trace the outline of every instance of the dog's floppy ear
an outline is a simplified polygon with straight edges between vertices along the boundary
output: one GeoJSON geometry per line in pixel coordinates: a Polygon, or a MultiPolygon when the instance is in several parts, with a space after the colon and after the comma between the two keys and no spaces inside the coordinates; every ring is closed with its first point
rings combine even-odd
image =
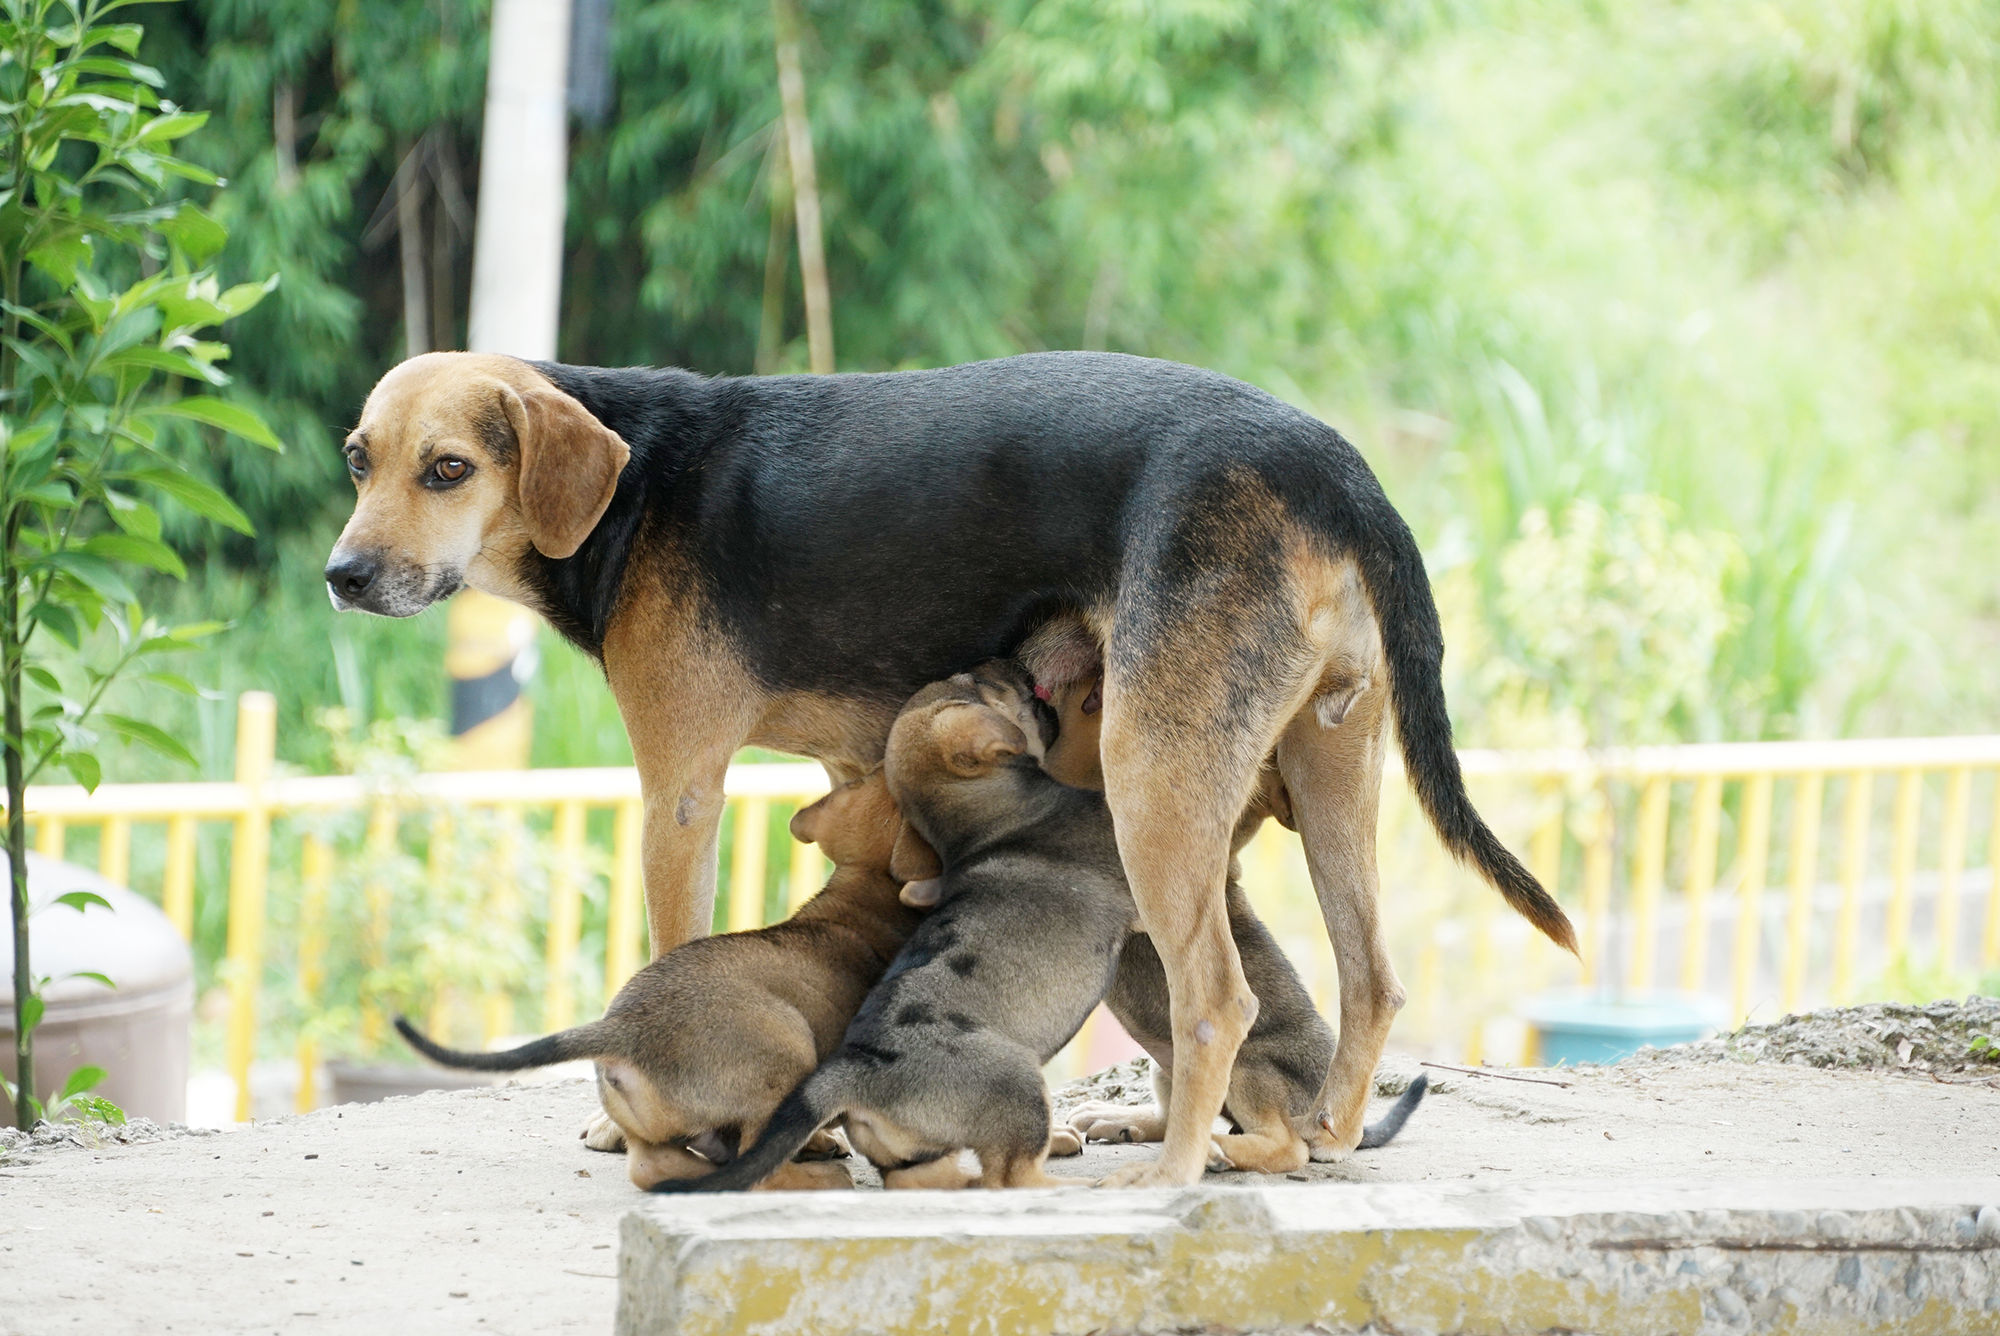
{"type": "Polygon", "coordinates": [[[597,524],[612,499],[620,475],[631,454],[628,445],[571,396],[549,387],[516,391],[510,388],[502,393],[503,406],[518,443],[518,494],[521,515],[531,542],[544,555],[558,560],[573,555],[597,524]]]}
{"type": "Polygon", "coordinates": [[[793,838],[800,843],[815,844],[820,842],[821,831],[820,826],[833,795],[829,794],[795,812],[789,824],[789,831],[793,838]]]}
{"type": "Polygon", "coordinates": [[[902,824],[891,855],[889,872],[892,878],[906,884],[934,880],[942,875],[941,861],[932,847],[906,820],[902,824]]]}
{"type": "Polygon", "coordinates": [[[980,709],[973,720],[957,723],[945,749],[946,763],[953,772],[962,777],[977,776],[1007,757],[1021,754],[1029,750],[1026,735],[1018,725],[989,709],[980,709]]]}

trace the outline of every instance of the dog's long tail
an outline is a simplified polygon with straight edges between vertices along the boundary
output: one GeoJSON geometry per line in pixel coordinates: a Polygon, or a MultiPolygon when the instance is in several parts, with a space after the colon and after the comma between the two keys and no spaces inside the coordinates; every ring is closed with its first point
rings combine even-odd
{"type": "Polygon", "coordinates": [[[1428,1076],[1420,1072],[1412,1081],[1404,1093],[1384,1116],[1374,1124],[1365,1127],[1357,1149],[1372,1149],[1385,1146],[1396,1137],[1423,1098],[1428,1088],[1428,1076]]]}
{"type": "Polygon", "coordinates": [[[1437,611],[1420,551],[1411,532],[1384,499],[1369,527],[1371,540],[1359,563],[1363,583],[1374,606],[1388,660],[1392,706],[1409,781],[1443,844],[1454,856],[1471,862],[1517,912],[1555,943],[1575,954],[1578,949],[1573,927],[1561,907],[1486,825],[1467,795],[1454,745],[1442,682],[1443,639],[1437,611]]]}
{"type": "Polygon", "coordinates": [[[744,1191],[756,1187],[797,1155],[817,1129],[845,1110],[837,1093],[845,1084],[845,1073],[832,1059],[798,1085],[779,1104],[756,1144],[716,1172],[697,1178],[662,1180],[649,1189],[656,1193],[678,1193],[744,1191]]]}
{"type": "Polygon", "coordinates": [[[399,1016],[394,1021],[396,1029],[413,1048],[433,1061],[448,1067],[485,1071],[513,1071],[545,1066],[570,1060],[598,1057],[606,1052],[602,1023],[596,1022],[537,1039],[513,1049],[497,1052],[471,1052],[452,1049],[438,1044],[422,1033],[406,1018],[399,1016]]]}

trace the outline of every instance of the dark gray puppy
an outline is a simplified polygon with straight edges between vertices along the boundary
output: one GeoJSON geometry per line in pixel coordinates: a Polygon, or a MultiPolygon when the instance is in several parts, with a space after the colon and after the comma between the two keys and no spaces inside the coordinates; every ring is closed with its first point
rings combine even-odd
{"type": "Polygon", "coordinates": [[[997,661],[923,689],[904,707],[891,732],[884,766],[905,817],[942,860],[935,911],[917,929],[858,1013],[839,1048],[779,1105],[759,1143],[730,1165],[704,1178],[661,1182],[655,1192],[747,1190],[790,1161],[816,1129],[842,1118],[852,1145],[882,1169],[887,1187],[967,1186],[956,1152],[969,1147],[978,1155],[984,1187],[1021,1187],[1060,1184],[1043,1170],[1050,1145],[1050,1106],[1040,1067],[1072,1037],[1107,990],[1136,917],[1102,795],[1062,785],[1044,772],[1038,759],[1055,733],[1055,717],[1018,664],[997,661]]]}

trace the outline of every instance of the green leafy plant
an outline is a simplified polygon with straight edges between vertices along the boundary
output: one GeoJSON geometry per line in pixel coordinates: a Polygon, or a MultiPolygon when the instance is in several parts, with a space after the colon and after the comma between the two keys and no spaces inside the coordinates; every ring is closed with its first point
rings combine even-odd
{"type": "Polygon", "coordinates": [[[38,1110],[33,1088],[33,1032],[42,1008],[30,962],[24,797],[27,786],[52,765],[93,789],[102,770],[95,751],[102,729],[191,764],[185,744],[152,722],[98,708],[110,683],[134,669],[163,689],[194,693],[184,676],[147,666],[159,656],[188,649],[221,627],[210,621],[165,627],[147,616],[137,574],[185,578],[183,559],[160,538],[162,500],[226,527],[248,532],[250,522],[229,498],[188,471],[176,453],[213,429],[277,450],[279,442],[253,410],[217,396],[229,347],[203,335],[256,305],[270,284],[222,285],[210,265],[227,235],[208,211],[179,191],[220,185],[216,175],[176,155],[176,144],[206,120],[162,98],[160,73],[136,59],[142,28],[108,19],[133,0],[5,0],[0,5],[0,451],[0,674],[14,950],[15,1120],[26,1128],[38,1110]]]}

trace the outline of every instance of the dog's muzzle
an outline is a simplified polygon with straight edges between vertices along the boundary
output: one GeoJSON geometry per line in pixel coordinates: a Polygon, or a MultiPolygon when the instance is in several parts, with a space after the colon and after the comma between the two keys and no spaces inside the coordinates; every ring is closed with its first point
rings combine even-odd
{"type": "Polygon", "coordinates": [[[454,573],[429,580],[421,569],[389,568],[379,556],[335,550],[324,572],[330,600],[337,611],[356,610],[389,617],[409,617],[427,609],[431,604],[456,592],[462,582],[454,573]]]}

